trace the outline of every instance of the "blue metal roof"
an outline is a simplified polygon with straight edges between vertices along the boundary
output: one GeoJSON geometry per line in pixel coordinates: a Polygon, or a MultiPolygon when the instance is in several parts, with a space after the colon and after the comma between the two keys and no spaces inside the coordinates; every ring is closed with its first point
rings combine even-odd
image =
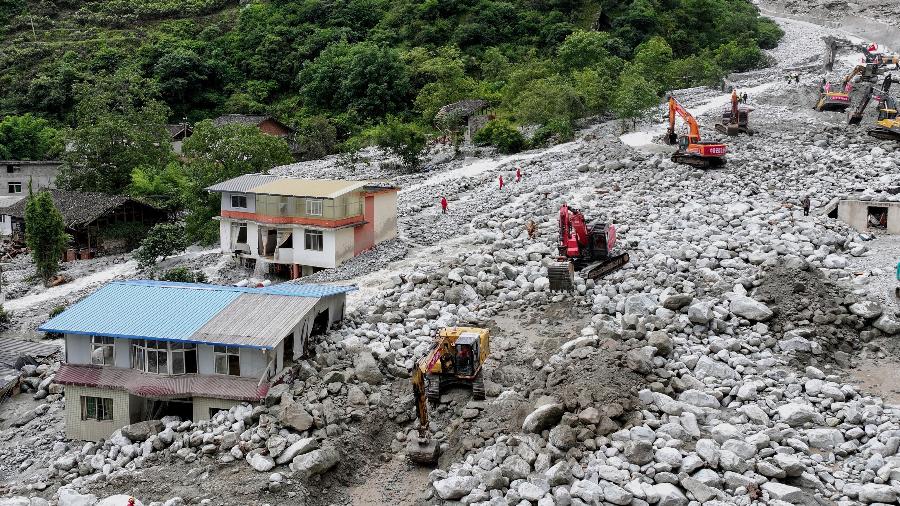
{"type": "Polygon", "coordinates": [[[257,288],[145,280],[134,280],[109,283],[40,327],[39,331],[61,333],[97,335],[124,338],[169,340],[193,342],[190,338],[201,328],[241,295],[247,293],[304,297],[327,297],[355,290],[356,286],[345,286],[286,284],[257,288]]]}
{"type": "Polygon", "coordinates": [[[239,296],[240,292],[223,290],[179,289],[125,282],[114,282],[106,285],[37,329],[47,332],[100,335],[116,337],[179,340],[185,340],[239,296]]]}

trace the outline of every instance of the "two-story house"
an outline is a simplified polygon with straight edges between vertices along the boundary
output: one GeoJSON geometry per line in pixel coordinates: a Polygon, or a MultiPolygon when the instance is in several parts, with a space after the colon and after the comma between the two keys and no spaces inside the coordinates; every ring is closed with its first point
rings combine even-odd
{"type": "MultiPolygon", "coordinates": [[[[35,191],[46,188],[53,188],[62,163],[61,161],[0,160],[0,207],[7,207],[15,204],[24,198],[28,193],[29,186],[35,191]]],[[[0,214],[0,235],[10,236],[13,232],[12,223],[8,217],[0,214]]]]}
{"type": "Polygon", "coordinates": [[[67,438],[94,441],[107,438],[112,432],[128,424],[173,415],[196,421],[210,418],[216,412],[243,402],[261,402],[270,388],[310,346],[312,336],[324,332],[343,317],[346,293],[356,287],[340,286],[283,284],[262,288],[246,288],[203,284],[150,281],[127,281],[109,283],[40,327],[40,331],[65,335],[65,362],[55,376],[55,382],[65,385],[67,438]]]}
{"type": "Polygon", "coordinates": [[[287,270],[291,278],[308,275],[325,268],[333,268],[379,243],[397,237],[397,187],[366,181],[296,179],[262,174],[251,174],[238,177],[207,188],[209,192],[221,193],[220,238],[222,251],[233,253],[254,263],[261,262],[287,270]]]}

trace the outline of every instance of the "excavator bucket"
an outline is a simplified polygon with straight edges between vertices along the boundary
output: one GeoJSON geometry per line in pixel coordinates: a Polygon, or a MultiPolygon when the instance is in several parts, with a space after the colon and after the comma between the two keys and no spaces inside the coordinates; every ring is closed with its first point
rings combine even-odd
{"type": "Polygon", "coordinates": [[[574,265],[568,261],[551,263],[548,267],[549,290],[554,291],[561,291],[570,292],[574,290],[574,265]]]}
{"type": "Polygon", "coordinates": [[[848,115],[848,124],[853,125],[859,125],[861,122],[863,118],[863,113],[859,112],[854,112],[848,115]]]}
{"type": "Polygon", "coordinates": [[[715,126],[716,130],[725,135],[734,136],[740,134],[740,126],[736,123],[731,123],[725,124],[717,123],[715,126]]]}
{"type": "Polygon", "coordinates": [[[437,463],[439,455],[439,448],[436,441],[432,439],[421,439],[417,437],[413,437],[407,444],[406,452],[410,460],[416,463],[421,464],[432,465],[437,463]]]}

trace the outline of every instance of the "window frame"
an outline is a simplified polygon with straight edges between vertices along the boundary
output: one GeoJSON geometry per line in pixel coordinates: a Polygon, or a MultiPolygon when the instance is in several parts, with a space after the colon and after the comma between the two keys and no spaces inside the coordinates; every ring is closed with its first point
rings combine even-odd
{"type": "Polygon", "coordinates": [[[324,199],[314,199],[307,198],[305,201],[305,207],[306,215],[311,216],[322,216],[324,209],[324,199]]]}
{"type": "Polygon", "coordinates": [[[316,251],[320,252],[324,251],[324,233],[320,230],[308,229],[304,229],[304,250],[311,251],[316,251]],[[317,237],[318,241],[318,248],[310,246],[315,246],[314,241],[317,237]]]}
{"type": "Polygon", "coordinates": [[[113,399],[109,398],[92,396],[81,396],[81,420],[86,421],[96,421],[100,422],[113,420],[113,399]]]}
{"type": "Polygon", "coordinates": [[[199,352],[196,343],[171,342],[155,340],[133,340],[132,345],[132,368],[145,373],[153,374],[174,375],[195,374],[199,373],[199,352]],[[176,360],[180,360],[180,370],[176,370],[176,360]],[[189,354],[193,354],[193,361],[188,360],[189,354]],[[193,365],[192,370],[188,370],[188,363],[193,365]]]}
{"type": "Polygon", "coordinates": [[[240,376],[240,348],[233,346],[213,345],[214,367],[214,372],[219,375],[234,376],[240,376]]]}
{"type": "Polygon", "coordinates": [[[231,197],[231,207],[237,209],[248,209],[248,200],[246,195],[242,195],[232,194],[231,197]],[[239,203],[241,198],[243,201],[243,205],[235,205],[235,199],[239,199],[238,201],[239,203]]]}
{"type": "Polygon", "coordinates": [[[107,366],[111,366],[115,365],[115,345],[114,338],[106,336],[91,335],[91,349],[90,353],[91,357],[91,365],[107,366]],[[95,352],[100,348],[105,349],[109,348],[109,358],[107,362],[107,353],[105,352],[101,355],[102,359],[100,362],[96,361],[95,352]],[[99,338],[100,342],[96,342],[99,338]]]}

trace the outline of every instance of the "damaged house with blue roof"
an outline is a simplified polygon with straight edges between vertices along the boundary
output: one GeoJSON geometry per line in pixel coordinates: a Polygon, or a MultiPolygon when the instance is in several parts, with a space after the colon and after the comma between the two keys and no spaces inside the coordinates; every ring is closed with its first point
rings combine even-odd
{"type": "Polygon", "coordinates": [[[65,336],[65,360],[54,380],[66,388],[66,434],[70,439],[99,441],[125,425],[172,415],[196,421],[211,418],[216,412],[244,402],[255,403],[262,401],[271,386],[280,382],[296,360],[305,356],[312,345],[312,336],[323,333],[343,318],[346,294],[356,287],[288,284],[257,288],[151,281],[111,282],[41,326],[38,330],[65,336]]]}

